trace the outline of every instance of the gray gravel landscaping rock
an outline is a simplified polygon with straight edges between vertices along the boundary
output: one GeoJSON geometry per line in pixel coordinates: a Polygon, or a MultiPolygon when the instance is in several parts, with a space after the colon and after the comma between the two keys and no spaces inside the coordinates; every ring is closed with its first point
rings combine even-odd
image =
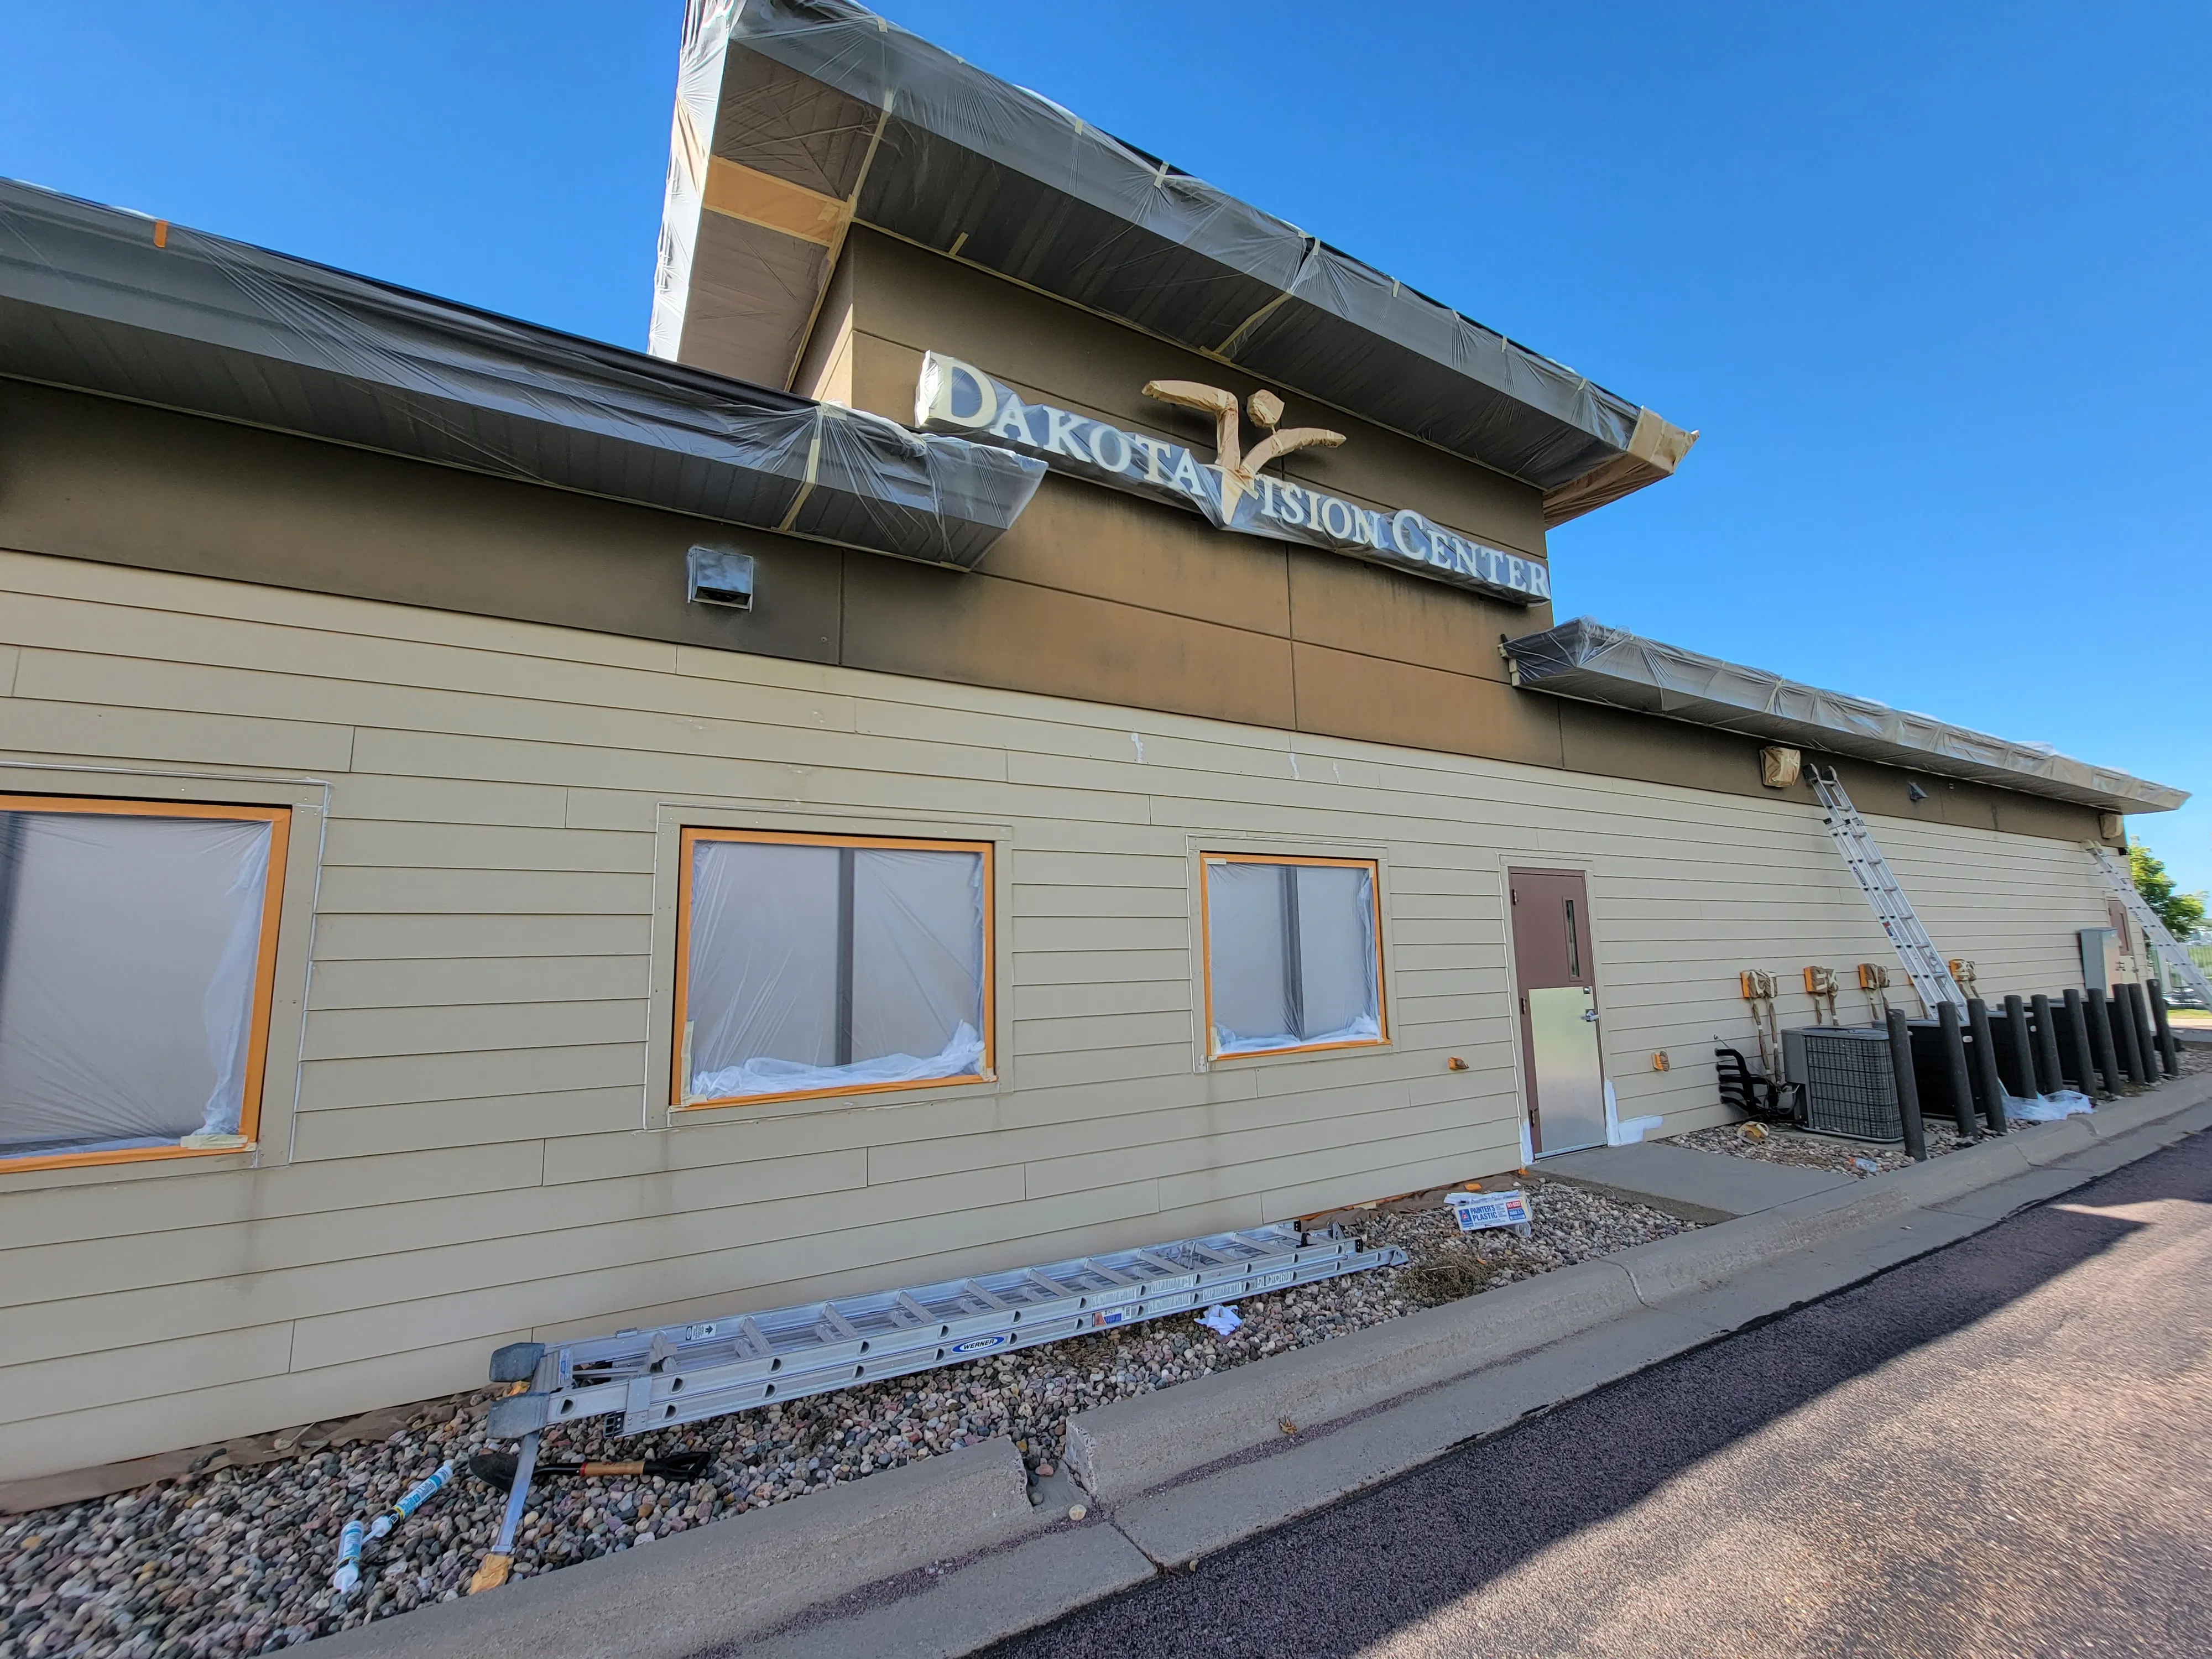
{"type": "MultiPolygon", "coordinates": [[[[712,1455],[708,1475],[687,1485],[653,1478],[550,1479],[535,1485],[514,1557],[517,1578],[651,1542],[715,1520],[1002,1434],[1013,1437],[1035,1476],[1056,1468],[1069,1414],[1322,1341],[1416,1310],[1686,1230],[1693,1224],[1586,1189],[1527,1177],[1532,1231],[1461,1234],[1447,1209],[1394,1206],[1355,1212],[1357,1231],[1407,1250],[1409,1262],[1239,1303],[1243,1328],[1224,1338],[1184,1316],[763,1408],[654,1436],[616,1440],[602,1432],[605,1419],[545,1437],[546,1455],[629,1460],[692,1449],[712,1455]]],[[[340,1529],[349,1517],[372,1518],[441,1462],[484,1447],[483,1413],[497,1390],[486,1389],[426,1407],[389,1437],[248,1468],[221,1468],[114,1497],[14,1516],[0,1530],[0,1659],[212,1658],[267,1652],[460,1595],[496,1532],[505,1493],[464,1477],[364,1556],[361,1588],[341,1605],[328,1587],[340,1529]]]]}
{"type": "MultiPolygon", "coordinates": [[[[1856,1141],[1769,1125],[1735,1124],[1709,1127],[1674,1138],[1669,1144],[1689,1150],[1753,1159],[1773,1164],[1829,1170],[1864,1177],[1909,1167],[1912,1162],[1899,1146],[1856,1141]],[[1746,1132],[1755,1128],[1762,1133],[1755,1135],[1746,1132]]],[[[1955,1123],[1948,1119],[1923,1118],[1927,1149],[1931,1158],[1976,1143],[1959,1136],[1955,1123]]]]}

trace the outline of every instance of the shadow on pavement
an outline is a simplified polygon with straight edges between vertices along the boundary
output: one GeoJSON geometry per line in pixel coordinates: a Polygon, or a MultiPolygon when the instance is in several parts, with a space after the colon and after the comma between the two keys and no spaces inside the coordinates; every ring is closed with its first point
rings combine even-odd
{"type": "MultiPolygon", "coordinates": [[[[1195,1654],[1324,1659],[1352,1655],[1467,1597],[1540,1553],[1625,1511],[1680,1475],[1852,1380],[1972,1326],[2118,1245],[2147,1224],[2047,1205],[1811,1306],[1613,1384],[1301,1522],[988,1650],[991,1659],[1059,1659],[1064,1656],[1195,1654]]],[[[2212,1136],[2197,1136],[2053,1202],[2056,1206],[2109,1207],[2172,1199],[2212,1200],[2212,1136]]]]}

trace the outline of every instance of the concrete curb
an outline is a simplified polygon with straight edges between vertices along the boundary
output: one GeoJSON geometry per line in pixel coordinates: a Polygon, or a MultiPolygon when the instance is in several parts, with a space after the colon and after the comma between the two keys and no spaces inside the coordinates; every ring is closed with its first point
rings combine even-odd
{"type": "Polygon", "coordinates": [[[1096,1522],[1078,1527],[1062,1526],[939,1578],[914,1594],[872,1602],[852,1611],[720,1651],[754,1659],[955,1659],[1150,1580],[1158,1571],[1152,1559],[1114,1525],[1096,1522]]]}
{"type": "Polygon", "coordinates": [[[1593,1261],[1162,1391],[1079,1414],[1069,1421],[1067,1465],[1093,1496],[1109,1504],[1156,1488],[1223,1460],[1285,1437],[1284,1422],[1297,1427],[1329,1421],[1542,1346],[1634,1311],[1641,1306],[1632,1280],[1611,1262],[1593,1261]]]}
{"type": "Polygon", "coordinates": [[[904,1571],[992,1549],[1036,1528],[1023,1463],[1011,1440],[1003,1437],[837,1486],[807,1499],[738,1516],[646,1546],[514,1583],[492,1594],[441,1603],[317,1642],[319,1656],[403,1653],[410,1659],[474,1659],[489,1653],[528,1654],[530,1659],[596,1659],[611,1653],[680,1658],[773,1629],[817,1607],[904,1571]]]}

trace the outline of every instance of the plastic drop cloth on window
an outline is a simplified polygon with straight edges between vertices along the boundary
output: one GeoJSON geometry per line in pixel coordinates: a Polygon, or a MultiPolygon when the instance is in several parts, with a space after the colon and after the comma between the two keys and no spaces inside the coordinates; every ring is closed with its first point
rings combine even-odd
{"type": "Polygon", "coordinates": [[[267,822],[37,811],[0,813],[0,915],[7,918],[0,956],[0,1158],[173,1146],[187,1135],[236,1133],[241,1121],[272,831],[267,822]]]}
{"type": "Polygon", "coordinates": [[[1379,1040],[1381,1033],[1376,950],[1373,872],[1364,867],[1224,861],[1207,867],[1207,963],[1212,1052],[1217,1055],[1256,1053],[1322,1043],[1379,1040]]]}
{"type": "Polygon", "coordinates": [[[692,1032],[688,1096],[696,1099],[741,1098],[976,1075],[984,1066],[984,861],[978,853],[703,840],[693,843],[686,1018],[692,1032]],[[841,896],[849,866],[850,913],[841,896]]]}

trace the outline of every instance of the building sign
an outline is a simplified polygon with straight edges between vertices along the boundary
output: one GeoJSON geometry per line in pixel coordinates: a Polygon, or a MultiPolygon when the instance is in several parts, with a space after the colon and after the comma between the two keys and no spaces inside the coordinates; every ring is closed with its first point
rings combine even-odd
{"type": "Polygon", "coordinates": [[[1046,404],[1024,403],[1012,389],[959,359],[926,352],[916,397],[915,426],[1007,448],[1042,459],[1053,470],[1200,514],[1218,528],[1332,550],[1527,605],[1549,599],[1548,573],[1543,562],[1489,546],[1436,524],[1413,509],[1376,510],[1261,471],[1269,462],[1300,449],[1340,446],[1344,436],[1322,428],[1278,428],[1283,404],[1271,392],[1255,392],[1244,410],[1267,434],[1245,453],[1237,399],[1225,391],[1187,381],[1152,382],[1146,395],[1211,414],[1216,421],[1217,453],[1213,464],[1200,464],[1187,447],[1046,404]]]}

